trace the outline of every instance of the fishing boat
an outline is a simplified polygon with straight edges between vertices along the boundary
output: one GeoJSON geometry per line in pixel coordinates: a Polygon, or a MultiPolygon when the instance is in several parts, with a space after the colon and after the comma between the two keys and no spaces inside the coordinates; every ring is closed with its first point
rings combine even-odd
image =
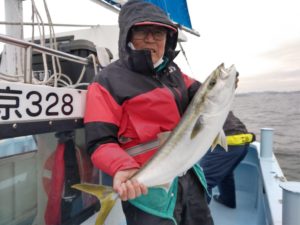
{"type": "MultiPolygon", "coordinates": [[[[13,15],[21,15],[22,0],[6,0],[7,17],[5,24],[8,28],[7,35],[0,34],[0,42],[6,44],[1,54],[0,81],[0,225],[69,224],[78,224],[87,225],[94,224],[98,212],[101,206],[95,198],[71,188],[73,184],[84,182],[111,185],[111,180],[107,175],[93,168],[84,150],[85,146],[83,121],[86,87],[96,73],[118,57],[117,50],[118,26],[95,26],[80,30],[55,34],[52,29],[48,37],[41,36],[23,40],[20,25],[54,26],[48,13],[48,24],[42,22],[40,16],[36,17],[38,21],[27,24],[13,15]]],[[[287,182],[273,152],[273,130],[269,128],[261,129],[261,141],[252,143],[247,155],[235,171],[237,196],[237,209],[229,209],[212,200],[210,207],[216,225],[238,225],[242,224],[261,225],[300,225],[300,182],[287,182]]],[[[148,1],[161,7],[180,28],[180,41],[186,41],[185,31],[198,36],[200,34],[192,28],[186,2],[181,0],[171,1],[148,1]]],[[[127,225],[118,200],[106,221],[106,225],[127,225]]],[[[124,1],[101,0],[92,0],[101,6],[118,13],[124,1]]],[[[214,189],[214,194],[219,191],[214,189]]]]}

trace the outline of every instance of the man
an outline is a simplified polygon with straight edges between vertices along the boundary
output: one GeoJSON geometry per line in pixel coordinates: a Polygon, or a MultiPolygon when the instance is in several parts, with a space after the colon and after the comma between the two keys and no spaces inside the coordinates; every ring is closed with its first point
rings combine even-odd
{"type": "Polygon", "coordinates": [[[182,73],[179,68],[173,61],[177,54],[175,50],[178,33],[177,28],[159,8],[146,2],[134,0],[125,4],[120,11],[119,18],[120,35],[119,40],[119,59],[102,70],[88,89],[85,119],[86,135],[88,151],[95,166],[113,177],[113,187],[123,201],[122,204],[128,225],[169,225],[173,224],[184,225],[209,225],[213,224],[210,212],[205,197],[206,184],[203,172],[197,164],[181,176],[175,179],[168,192],[160,188],[147,188],[142,184],[130,179],[153,155],[159,147],[154,147],[133,157],[126,152],[127,149],[137,146],[141,148],[151,141],[155,140],[160,133],[173,130],[176,126],[200,84],[182,73]]]}
{"type": "MultiPolygon", "coordinates": [[[[209,150],[203,157],[200,161],[200,164],[204,171],[208,186],[208,191],[211,195],[213,187],[217,186],[220,194],[213,196],[216,201],[230,208],[236,208],[236,198],[234,176],[233,171],[244,158],[246,156],[249,144],[250,143],[255,140],[255,135],[248,132],[245,125],[234,115],[231,110],[223,127],[226,136],[228,147],[228,152],[225,151],[221,146],[217,146],[213,151],[209,150]]],[[[210,201],[210,197],[208,197],[208,201],[210,201]]]]}

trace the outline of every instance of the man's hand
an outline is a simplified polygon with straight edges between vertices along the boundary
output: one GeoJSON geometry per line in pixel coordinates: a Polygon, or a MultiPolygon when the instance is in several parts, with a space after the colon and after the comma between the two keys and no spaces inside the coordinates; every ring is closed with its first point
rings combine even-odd
{"type": "Polygon", "coordinates": [[[138,183],[138,181],[130,179],[138,170],[139,169],[127,169],[129,170],[118,171],[115,175],[113,179],[113,188],[119,195],[121,199],[121,200],[126,201],[130,199],[134,199],[142,194],[146,195],[148,191],[147,187],[145,185],[138,183]]]}

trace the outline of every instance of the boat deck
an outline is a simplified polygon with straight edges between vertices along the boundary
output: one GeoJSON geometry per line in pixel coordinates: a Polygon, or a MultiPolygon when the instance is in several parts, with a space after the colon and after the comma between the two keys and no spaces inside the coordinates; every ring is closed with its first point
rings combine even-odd
{"type": "Polygon", "coordinates": [[[252,222],[254,221],[258,221],[258,208],[253,206],[255,206],[255,199],[248,194],[250,193],[243,191],[237,191],[236,195],[237,197],[237,205],[236,209],[232,209],[225,206],[213,200],[211,201],[210,206],[215,225],[231,225],[252,224],[257,224],[252,222]]]}
{"type": "MultiPolygon", "coordinates": [[[[210,206],[211,211],[214,219],[215,225],[239,225],[243,224],[260,225],[267,225],[268,223],[266,219],[269,216],[265,199],[265,191],[262,184],[263,184],[259,162],[258,156],[258,152],[252,147],[250,147],[248,153],[243,161],[239,165],[234,172],[236,189],[236,201],[237,206],[235,209],[229,208],[217,202],[212,199],[210,206]]],[[[213,195],[218,193],[218,189],[214,187],[213,191],[213,195]]]]}

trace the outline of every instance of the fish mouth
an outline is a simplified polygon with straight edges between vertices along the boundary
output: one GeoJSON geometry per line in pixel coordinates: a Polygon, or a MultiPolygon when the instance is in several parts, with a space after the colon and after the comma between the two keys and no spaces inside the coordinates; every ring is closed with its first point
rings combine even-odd
{"type": "Polygon", "coordinates": [[[226,68],[223,66],[220,67],[220,78],[223,79],[223,80],[228,78],[231,74],[234,69],[235,72],[235,67],[236,66],[232,65],[228,68],[226,68]]]}
{"type": "Polygon", "coordinates": [[[229,75],[228,71],[223,67],[221,68],[220,69],[220,78],[222,79],[226,79],[229,75]]]}

